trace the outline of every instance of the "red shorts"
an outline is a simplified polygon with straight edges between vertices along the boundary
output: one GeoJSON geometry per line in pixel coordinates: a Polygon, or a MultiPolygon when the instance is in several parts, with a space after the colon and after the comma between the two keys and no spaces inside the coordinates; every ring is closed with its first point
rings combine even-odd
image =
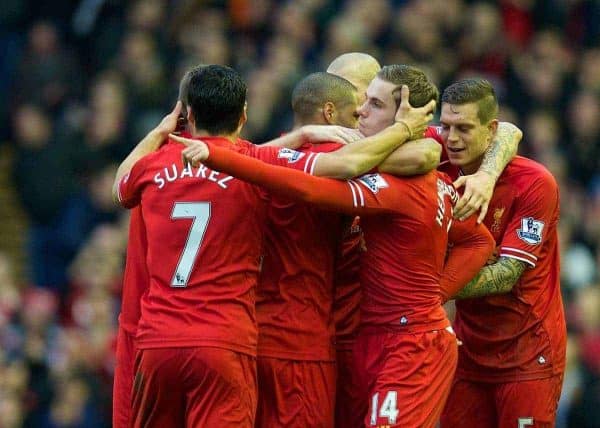
{"type": "Polygon", "coordinates": [[[128,428],[130,423],[131,415],[132,390],[134,373],[135,345],[134,336],[129,334],[119,325],[117,340],[116,353],[116,360],[113,389],[113,407],[112,424],[113,428],[128,428]]]}
{"type": "Polygon", "coordinates": [[[189,348],[170,348],[144,349],[137,352],[135,365],[136,373],[133,393],[132,426],[137,427],[219,427],[252,428],[254,424],[256,405],[256,362],[254,357],[224,349],[205,347],[191,347],[189,348]]]}
{"type": "Polygon", "coordinates": [[[259,395],[256,422],[256,428],[304,428],[308,427],[323,428],[333,428],[334,403],[335,398],[336,367],[334,362],[302,361],[273,358],[259,357],[258,362],[259,395]]]}
{"type": "Polygon", "coordinates": [[[459,426],[466,428],[498,428],[554,427],[558,402],[562,386],[563,375],[559,375],[544,379],[505,383],[484,383],[455,379],[441,421],[441,428],[451,428],[459,426]]]}
{"type": "Polygon", "coordinates": [[[356,376],[356,371],[354,366],[353,351],[349,350],[337,350],[337,384],[335,408],[335,424],[336,428],[359,428],[363,426],[363,421],[367,411],[368,400],[364,400],[359,392],[356,376]]]}
{"type": "Polygon", "coordinates": [[[367,395],[363,399],[368,401],[368,411],[364,420],[364,427],[386,427],[420,428],[435,427],[450,390],[457,363],[458,354],[456,336],[447,330],[438,330],[422,333],[408,333],[386,332],[372,334],[360,333],[354,351],[360,391],[365,391],[367,395]]]}

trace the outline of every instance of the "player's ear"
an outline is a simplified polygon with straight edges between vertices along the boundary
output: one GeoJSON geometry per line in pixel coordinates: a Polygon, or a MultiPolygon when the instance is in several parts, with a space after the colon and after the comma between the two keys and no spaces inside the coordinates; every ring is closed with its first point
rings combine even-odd
{"type": "Polygon", "coordinates": [[[490,121],[488,125],[488,130],[490,135],[492,139],[495,137],[498,127],[499,121],[496,119],[494,119],[490,121]]]}
{"type": "Polygon", "coordinates": [[[190,125],[190,129],[195,129],[195,119],[191,108],[187,108],[187,121],[190,125]]]}
{"type": "Polygon", "coordinates": [[[246,100],[238,125],[238,131],[241,131],[241,129],[245,124],[247,121],[247,102],[246,100]]]}
{"type": "Polygon", "coordinates": [[[335,124],[336,116],[336,109],[334,103],[330,102],[326,102],[323,107],[322,112],[323,110],[323,118],[325,122],[326,123],[330,125],[335,124]]]}

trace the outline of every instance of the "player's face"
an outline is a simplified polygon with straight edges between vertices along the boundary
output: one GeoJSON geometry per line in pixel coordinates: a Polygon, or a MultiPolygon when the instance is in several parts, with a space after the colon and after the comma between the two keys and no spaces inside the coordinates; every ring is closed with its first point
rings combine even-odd
{"type": "Polygon", "coordinates": [[[478,107],[476,103],[470,103],[459,105],[444,103],[442,105],[440,122],[442,130],[441,134],[445,144],[449,160],[452,164],[460,167],[465,173],[470,174],[474,172],[479,168],[484,154],[493,136],[493,128],[490,123],[482,124],[478,117],[478,107]]]}
{"type": "Polygon", "coordinates": [[[394,89],[396,89],[396,85],[390,82],[383,80],[376,76],[366,89],[366,101],[362,104],[358,110],[359,116],[359,129],[362,134],[366,136],[374,135],[389,126],[393,124],[397,108],[393,93],[394,89]]]}

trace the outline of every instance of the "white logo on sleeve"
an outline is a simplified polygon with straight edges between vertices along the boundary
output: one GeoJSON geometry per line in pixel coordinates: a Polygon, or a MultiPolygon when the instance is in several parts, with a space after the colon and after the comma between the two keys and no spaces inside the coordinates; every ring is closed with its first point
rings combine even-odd
{"type": "Polygon", "coordinates": [[[542,239],[542,234],[544,226],[544,222],[536,220],[532,217],[527,217],[521,219],[521,229],[517,229],[517,234],[521,240],[531,245],[537,245],[541,243],[542,239]]]}
{"type": "Polygon", "coordinates": [[[358,181],[368,188],[372,193],[376,194],[381,189],[389,187],[387,182],[380,174],[374,173],[376,174],[367,174],[362,176],[358,178],[358,181]]]}
{"type": "Polygon", "coordinates": [[[301,152],[294,150],[286,148],[283,148],[279,150],[278,154],[278,158],[283,159],[287,159],[288,163],[294,163],[301,159],[301,158],[305,156],[305,154],[301,152]]]}

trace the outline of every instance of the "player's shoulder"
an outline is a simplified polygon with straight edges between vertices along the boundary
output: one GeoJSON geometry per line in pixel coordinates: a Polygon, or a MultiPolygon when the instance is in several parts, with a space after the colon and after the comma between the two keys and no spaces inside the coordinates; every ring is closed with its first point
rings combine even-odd
{"type": "Polygon", "coordinates": [[[458,177],[460,174],[460,168],[454,165],[448,160],[444,160],[438,165],[437,170],[438,171],[447,175],[450,177],[458,177]]]}
{"type": "Polygon", "coordinates": [[[556,180],[550,171],[542,164],[532,159],[521,156],[517,156],[507,165],[504,175],[503,173],[504,179],[521,188],[526,189],[534,184],[541,185],[548,188],[557,188],[558,186],[556,180]]]}
{"type": "Polygon", "coordinates": [[[166,160],[169,160],[175,156],[180,157],[179,153],[183,150],[183,146],[177,143],[170,142],[168,141],[155,151],[148,154],[141,158],[137,163],[138,167],[141,166],[147,168],[165,163],[166,160]]]}
{"type": "Polygon", "coordinates": [[[250,151],[249,155],[261,160],[268,162],[279,161],[287,162],[287,164],[293,164],[299,161],[304,161],[314,156],[314,152],[310,151],[303,152],[303,151],[287,148],[268,146],[257,146],[250,151]]]}
{"type": "Polygon", "coordinates": [[[282,148],[272,146],[258,145],[245,141],[239,147],[240,152],[252,157],[265,161],[272,159],[274,159],[278,157],[282,148]]]}

